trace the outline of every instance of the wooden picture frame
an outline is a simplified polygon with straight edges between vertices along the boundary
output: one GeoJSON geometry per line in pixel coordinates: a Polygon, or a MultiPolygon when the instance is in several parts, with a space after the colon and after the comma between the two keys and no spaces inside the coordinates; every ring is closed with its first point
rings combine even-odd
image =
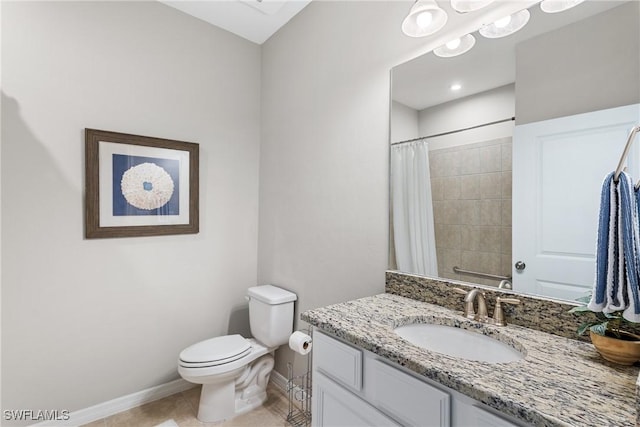
{"type": "Polygon", "coordinates": [[[194,143],[86,128],[85,133],[85,233],[86,239],[184,234],[199,233],[199,145],[194,143]]]}

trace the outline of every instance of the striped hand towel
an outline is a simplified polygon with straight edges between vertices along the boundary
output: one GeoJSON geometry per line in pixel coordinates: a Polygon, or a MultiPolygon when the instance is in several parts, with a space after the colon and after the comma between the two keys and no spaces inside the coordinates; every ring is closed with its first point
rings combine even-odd
{"type": "Polygon", "coordinates": [[[640,228],[638,220],[638,202],[630,176],[622,171],[617,184],[614,180],[614,173],[609,174],[604,180],[601,193],[601,200],[596,255],[596,276],[591,300],[587,306],[591,311],[610,313],[615,311],[624,310],[623,315],[629,321],[640,322],[640,293],[638,289],[640,278],[638,271],[640,264],[640,228]]]}

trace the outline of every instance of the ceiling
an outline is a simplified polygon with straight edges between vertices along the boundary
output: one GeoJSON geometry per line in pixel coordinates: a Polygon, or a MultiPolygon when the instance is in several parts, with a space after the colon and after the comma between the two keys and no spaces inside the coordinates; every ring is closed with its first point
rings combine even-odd
{"type": "Polygon", "coordinates": [[[309,4],[311,0],[169,0],[159,0],[160,2],[228,31],[255,43],[262,44],[299,12],[309,4]]]}
{"type": "MultiPolygon", "coordinates": [[[[520,31],[510,36],[498,39],[486,39],[475,32],[476,44],[468,53],[452,58],[439,58],[432,53],[428,53],[398,66],[393,69],[393,100],[419,111],[426,108],[515,82],[515,50],[518,43],[552,30],[620,5],[622,1],[599,1],[591,0],[565,12],[553,14],[546,14],[536,5],[530,6],[531,17],[529,23],[520,31]],[[456,82],[462,84],[463,88],[456,92],[450,91],[450,85],[456,82]]],[[[455,17],[455,13],[446,1],[438,2],[451,16],[455,17]]]]}

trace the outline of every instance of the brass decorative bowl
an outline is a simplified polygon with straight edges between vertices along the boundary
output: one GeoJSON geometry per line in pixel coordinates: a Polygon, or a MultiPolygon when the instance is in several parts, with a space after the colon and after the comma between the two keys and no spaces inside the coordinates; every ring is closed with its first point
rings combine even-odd
{"type": "Polygon", "coordinates": [[[622,365],[631,365],[640,359],[640,336],[622,331],[619,332],[620,338],[610,335],[603,336],[590,331],[590,337],[592,342],[596,349],[605,360],[622,365]]]}

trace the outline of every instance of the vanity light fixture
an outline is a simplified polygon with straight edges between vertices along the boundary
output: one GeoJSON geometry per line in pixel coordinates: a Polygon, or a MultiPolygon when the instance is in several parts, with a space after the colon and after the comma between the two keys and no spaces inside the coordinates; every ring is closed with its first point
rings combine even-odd
{"type": "Polygon", "coordinates": [[[496,0],[450,0],[451,6],[456,11],[461,13],[465,13],[475,11],[480,9],[494,2],[496,0]]]}
{"type": "Polygon", "coordinates": [[[462,85],[458,83],[455,83],[451,85],[450,88],[452,91],[459,91],[462,87],[462,85]]]}
{"type": "Polygon", "coordinates": [[[402,30],[407,36],[414,37],[423,37],[433,34],[442,28],[446,24],[448,17],[445,11],[438,6],[435,0],[418,0],[411,8],[408,15],[403,21],[402,26],[402,30]]]}
{"type": "Polygon", "coordinates": [[[463,36],[450,41],[443,45],[437,48],[433,51],[435,55],[441,57],[445,58],[457,56],[465,53],[471,49],[475,44],[476,40],[474,36],[470,34],[467,34],[463,36]]]}
{"type": "Polygon", "coordinates": [[[556,13],[564,11],[578,5],[585,0],[543,0],[540,4],[541,10],[547,13],[556,13]]]}
{"type": "Polygon", "coordinates": [[[501,38],[512,34],[523,28],[528,23],[530,16],[530,12],[526,9],[507,16],[487,25],[482,26],[478,31],[483,36],[487,38],[501,38]]]}

